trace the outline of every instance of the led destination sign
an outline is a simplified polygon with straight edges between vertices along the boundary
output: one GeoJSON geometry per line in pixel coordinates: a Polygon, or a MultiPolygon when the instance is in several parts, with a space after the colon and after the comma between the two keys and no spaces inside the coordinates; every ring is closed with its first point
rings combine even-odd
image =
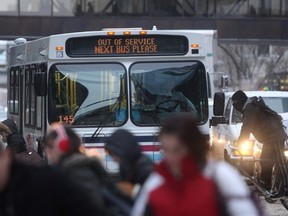
{"type": "Polygon", "coordinates": [[[73,57],[105,56],[119,56],[156,55],[185,55],[188,51],[188,42],[187,38],[183,36],[165,35],[129,35],[127,36],[99,36],[72,38],[68,39],[66,43],[66,51],[68,56],[73,57]]]}

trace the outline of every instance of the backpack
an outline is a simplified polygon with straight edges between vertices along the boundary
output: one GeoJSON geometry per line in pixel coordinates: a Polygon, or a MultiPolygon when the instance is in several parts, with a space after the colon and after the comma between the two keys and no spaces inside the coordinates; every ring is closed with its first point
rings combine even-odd
{"type": "Polygon", "coordinates": [[[106,211],[106,215],[109,216],[130,216],[132,208],[133,203],[131,199],[123,194],[116,187],[113,183],[110,183],[103,185],[100,190],[100,192],[103,198],[105,205],[106,211]]]}
{"type": "Polygon", "coordinates": [[[101,184],[100,193],[103,199],[106,211],[105,212],[107,216],[130,216],[133,204],[133,203],[132,199],[124,194],[119,190],[111,179],[107,176],[106,172],[104,172],[104,174],[102,169],[97,169],[97,167],[93,166],[89,167],[93,170],[96,175],[100,177],[101,184]]]}
{"type": "Polygon", "coordinates": [[[131,199],[123,194],[116,186],[109,177],[99,161],[94,158],[90,158],[82,154],[75,154],[72,156],[68,156],[70,159],[63,162],[62,165],[65,169],[77,166],[89,168],[92,172],[97,178],[99,180],[95,183],[99,184],[99,192],[102,199],[104,203],[105,211],[105,216],[130,216],[131,209],[133,204],[131,199]]]}
{"type": "Polygon", "coordinates": [[[250,98],[252,99],[252,103],[260,109],[264,113],[271,117],[275,120],[281,123],[282,125],[282,117],[276,112],[266,105],[265,101],[264,100],[260,95],[257,99],[257,97],[250,98]]]}

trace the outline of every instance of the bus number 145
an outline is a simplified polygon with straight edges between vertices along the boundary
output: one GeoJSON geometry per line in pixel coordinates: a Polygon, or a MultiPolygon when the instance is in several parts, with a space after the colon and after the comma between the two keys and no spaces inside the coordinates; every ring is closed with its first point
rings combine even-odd
{"type": "Polygon", "coordinates": [[[61,115],[57,118],[59,119],[59,123],[60,123],[63,124],[61,123],[72,124],[74,121],[74,116],[72,115],[67,115],[63,116],[61,115]]]}

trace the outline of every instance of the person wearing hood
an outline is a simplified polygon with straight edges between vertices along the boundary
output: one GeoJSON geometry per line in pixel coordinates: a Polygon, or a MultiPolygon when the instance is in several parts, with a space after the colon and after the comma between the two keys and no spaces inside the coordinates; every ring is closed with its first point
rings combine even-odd
{"type": "Polygon", "coordinates": [[[2,137],[2,141],[5,143],[7,143],[7,141],[8,137],[9,137],[14,134],[18,134],[19,133],[18,130],[17,126],[14,120],[13,120],[9,118],[5,120],[0,123],[0,133],[2,137]]]}
{"type": "Polygon", "coordinates": [[[139,190],[146,180],[154,168],[154,164],[147,156],[142,153],[141,148],[137,141],[136,137],[128,131],[123,129],[119,129],[112,134],[107,140],[105,147],[107,152],[119,165],[119,172],[120,178],[118,186],[121,190],[132,197],[136,196],[139,190]]]}
{"type": "MultiPolygon", "coordinates": [[[[263,185],[267,190],[271,190],[271,181],[272,169],[276,161],[278,163],[281,157],[285,158],[283,151],[284,145],[285,140],[287,139],[287,135],[284,129],[282,122],[282,118],[277,113],[266,106],[262,98],[254,97],[248,98],[246,94],[243,91],[239,90],[232,95],[232,101],[233,107],[243,115],[243,123],[238,141],[240,144],[250,139],[250,134],[251,132],[257,141],[263,144],[261,156],[261,175],[260,177],[263,185]]],[[[280,197],[280,194],[276,195],[280,197]]]]}
{"type": "Polygon", "coordinates": [[[11,119],[8,118],[0,123],[0,133],[2,136],[2,141],[6,143],[7,143],[7,147],[11,150],[13,156],[17,161],[28,164],[40,165],[44,164],[44,161],[40,156],[34,149],[30,148],[27,147],[26,142],[22,134],[18,132],[17,126],[15,122],[11,119]]]}

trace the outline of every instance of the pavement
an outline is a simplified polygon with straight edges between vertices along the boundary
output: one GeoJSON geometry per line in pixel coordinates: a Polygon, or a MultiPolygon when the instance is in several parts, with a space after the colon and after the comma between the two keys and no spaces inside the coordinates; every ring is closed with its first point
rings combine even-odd
{"type": "MultiPolygon", "coordinates": [[[[288,216],[288,210],[286,210],[283,206],[280,201],[276,202],[277,203],[271,204],[266,202],[263,196],[260,196],[260,201],[262,205],[265,209],[267,211],[265,211],[267,216],[288,216]]],[[[217,149],[213,149],[210,156],[214,159],[219,160],[223,160],[223,146],[221,146],[221,147],[217,149]]]]}
{"type": "Polygon", "coordinates": [[[280,201],[277,202],[273,204],[270,204],[265,201],[264,198],[261,198],[261,200],[263,204],[264,208],[265,206],[267,216],[286,216],[288,215],[288,211],[283,207],[280,201]]]}

